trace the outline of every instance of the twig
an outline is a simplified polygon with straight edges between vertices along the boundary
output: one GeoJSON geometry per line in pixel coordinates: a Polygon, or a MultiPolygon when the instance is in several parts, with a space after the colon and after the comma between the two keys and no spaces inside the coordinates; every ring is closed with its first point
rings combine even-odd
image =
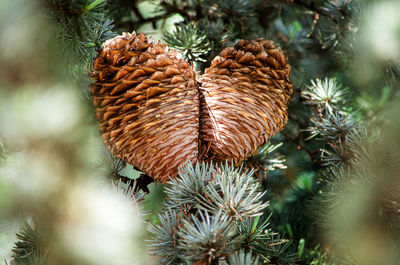
{"type": "Polygon", "coordinates": [[[134,181],[131,179],[125,176],[120,175],[113,177],[117,180],[119,180],[123,182],[124,183],[130,183],[129,185],[133,187],[134,185],[136,189],[133,191],[137,192],[141,190],[145,193],[149,193],[148,185],[149,185],[155,181],[150,177],[147,175],[142,173],[139,178],[134,181]],[[135,185],[135,181],[136,183],[136,187],[135,185]]]}
{"type": "Polygon", "coordinates": [[[312,1],[309,3],[303,0],[291,0],[289,1],[295,4],[300,5],[313,11],[314,11],[314,15],[315,17],[315,13],[320,14],[330,19],[336,23],[337,25],[339,21],[337,18],[331,14],[327,13],[326,11],[322,9],[317,7],[313,1],[312,1]]]}
{"type": "Polygon", "coordinates": [[[312,151],[305,146],[301,141],[301,134],[297,134],[299,135],[297,137],[293,137],[286,133],[282,131],[280,132],[285,138],[285,139],[293,142],[297,144],[298,150],[304,150],[310,157],[312,161],[315,165],[320,166],[321,164],[321,163],[317,157],[314,156],[317,154],[318,154],[319,150],[314,150],[312,151]]]}
{"type": "Polygon", "coordinates": [[[139,19],[139,20],[143,20],[144,19],[137,6],[137,2],[135,0],[134,3],[132,5],[132,10],[139,19]]]}

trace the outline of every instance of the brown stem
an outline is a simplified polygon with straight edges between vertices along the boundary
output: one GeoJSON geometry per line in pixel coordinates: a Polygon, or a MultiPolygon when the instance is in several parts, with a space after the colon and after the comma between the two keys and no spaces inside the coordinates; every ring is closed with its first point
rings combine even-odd
{"type": "Polygon", "coordinates": [[[301,134],[297,134],[299,135],[297,137],[293,137],[286,133],[282,131],[280,132],[285,138],[285,139],[293,142],[297,144],[298,150],[304,150],[309,156],[314,164],[318,166],[321,164],[318,158],[317,156],[316,158],[316,154],[318,154],[319,150],[311,150],[309,149],[302,143],[301,138],[301,134]]]}
{"type": "Polygon", "coordinates": [[[155,181],[150,177],[147,175],[142,173],[139,178],[135,181],[125,176],[119,175],[114,177],[115,180],[120,180],[124,183],[130,183],[128,184],[132,187],[135,186],[135,192],[139,192],[141,190],[145,193],[149,193],[148,185],[149,185],[155,181]],[[136,182],[136,187],[135,185],[136,182]]]}

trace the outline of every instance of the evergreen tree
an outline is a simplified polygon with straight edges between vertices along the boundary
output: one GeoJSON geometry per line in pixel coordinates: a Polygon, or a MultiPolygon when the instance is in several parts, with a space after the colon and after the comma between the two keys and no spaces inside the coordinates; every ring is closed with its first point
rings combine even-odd
{"type": "Polygon", "coordinates": [[[400,30],[399,3],[394,0],[293,0],[289,1],[267,0],[170,0],[112,1],[100,0],[42,1],[15,0],[0,4],[0,161],[0,247],[0,257],[7,264],[247,264],[400,264],[400,166],[399,118],[400,30]],[[203,72],[222,49],[234,45],[240,40],[266,39],[274,41],[286,54],[292,70],[293,93],[286,126],[243,163],[205,163],[185,164],[177,177],[165,184],[151,183],[152,179],[111,154],[102,146],[90,97],[88,72],[93,70],[93,62],[105,41],[124,32],[141,32],[167,43],[169,47],[180,51],[184,59],[192,63],[195,71],[203,72]]]}

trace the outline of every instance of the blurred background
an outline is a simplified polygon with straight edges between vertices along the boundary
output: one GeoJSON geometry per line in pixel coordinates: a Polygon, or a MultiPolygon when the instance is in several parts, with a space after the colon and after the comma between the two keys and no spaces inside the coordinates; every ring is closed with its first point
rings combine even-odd
{"type": "Polygon", "coordinates": [[[217,0],[106,1],[102,0],[41,0],[0,1],[0,261],[10,264],[153,264],[158,259],[150,256],[145,240],[150,237],[146,225],[159,223],[157,212],[162,212],[163,188],[161,184],[151,184],[147,195],[135,191],[123,182],[114,181],[114,177],[122,175],[133,180],[141,174],[107,153],[99,134],[88,90],[91,81],[87,75],[102,43],[123,32],[141,32],[182,51],[185,59],[192,61],[196,71],[203,71],[222,48],[235,44],[240,39],[266,38],[276,41],[288,56],[291,65],[294,94],[287,126],[245,163],[253,167],[270,203],[264,215],[269,216],[270,228],[292,243],[269,264],[400,264],[400,119],[399,85],[400,63],[400,3],[395,0],[217,0]]]}

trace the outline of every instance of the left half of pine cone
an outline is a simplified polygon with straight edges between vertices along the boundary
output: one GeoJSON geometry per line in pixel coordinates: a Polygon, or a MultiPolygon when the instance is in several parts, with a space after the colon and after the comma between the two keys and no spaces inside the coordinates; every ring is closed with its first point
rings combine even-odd
{"type": "Polygon", "coordinates": [[[100,132],[108,149],[115,155],[152,177],[155,181],[164,183],[168,181],[170,177],[176,177],[180,165],[188,161],[194,162],[198,158],[199,120],[199,96],[194,71],[189,63],[181,59],[179,53],[168,49],[165,44],[155,43],[143,35],[125,33],[105,42],[94,63],[94,70],[91,74],[95,81],[90,87],[93,103],[96,109],[96,116],[100,124],[100,132]]]}

